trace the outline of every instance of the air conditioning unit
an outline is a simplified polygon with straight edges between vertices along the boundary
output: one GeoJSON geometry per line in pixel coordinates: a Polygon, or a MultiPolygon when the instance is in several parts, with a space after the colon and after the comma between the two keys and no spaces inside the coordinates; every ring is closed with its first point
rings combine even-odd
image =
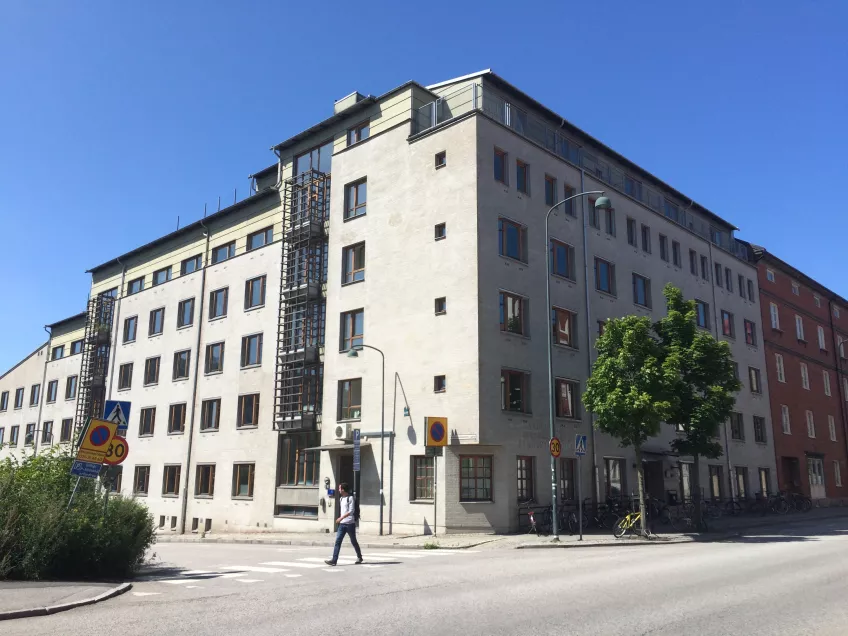
{"type": "Polygon", "coordinates": [[[337,425],[335,429],[335,440],[348,441],[352,439],[352,427],[350,423],[343,423],[337,425]]]}

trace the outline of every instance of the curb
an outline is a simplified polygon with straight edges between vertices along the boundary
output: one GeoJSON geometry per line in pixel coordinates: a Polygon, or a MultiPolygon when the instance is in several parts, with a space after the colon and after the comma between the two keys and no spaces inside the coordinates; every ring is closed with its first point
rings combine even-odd
{"type": "MultiPolygon", "coordinates": [[[[177,537],[157,537],[156,543],[165,543],[206,544],[210,543],[233,544],[280,545],[302,547],[324,547],[331,546],[335,536],[328,533],[328,539],[324,541],[281,539],[270,539],[224,538],[184,539],[177,537]]],[[[422,545],[409,545],[397,543],[388,544],[384,543],[372,543],[358,542],[363,549],[382,549],[429,550],[447,549],[456,550],[467,549],[502,540],[501,536],[469,544],[453,546],[441,545],[437,548],[426,548],[422,545]]],[[[438,541],[439,537],[435,537],[433,541],[438,541]]]]}
{"type": "Polygon", "coordinates": [[[656,540],[628,539],[612,541],[594,542],[581,542],[530,544],[518,545],[514,549],[564,549],[587,548],[620,547],[657,546],[674,545],[694,543],[707,543],[723,541],[740,535],[742,533],[723,533],[697,538],[689,536],[665,540],[660,539],[656,540]]]}
{"type": "Polygon", "coordinates": [[[124,593],[132,588],[132,583],[125,582],[98,595],[87,599],[52,606],[31,608],[27,609],[0,612],[0,621],[5,620],[38,616],[45,616],[96,603],[115,597],[124,593]]]}

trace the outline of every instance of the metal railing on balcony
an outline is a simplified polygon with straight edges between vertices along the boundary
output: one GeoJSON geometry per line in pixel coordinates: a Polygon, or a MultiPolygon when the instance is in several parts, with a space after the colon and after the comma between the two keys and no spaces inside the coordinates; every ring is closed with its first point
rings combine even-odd
{"type": "Polygon", "coordinates": [[[416,109],[413,113],[413,134],[417,134],[473,111],[477,110],[590,174],[594,177],[647,206],[672,221],[692,231],[722,249],[743,260],[751,260],[747,247],[735,239],[730,231],[720,230],[699,216],[688,211],[673,199],[646,185],[609,162],[584,148],[542,119],[520,108],[493,89],[472,83],[416,109]]]}

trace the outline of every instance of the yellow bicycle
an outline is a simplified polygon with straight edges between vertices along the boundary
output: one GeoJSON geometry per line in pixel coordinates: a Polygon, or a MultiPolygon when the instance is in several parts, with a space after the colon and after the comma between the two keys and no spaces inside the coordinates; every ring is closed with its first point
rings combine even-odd
{"type": "MultiPolygon", "coordinates": [[[[620,538],[628,533],[643,534],[640,528],[641,516],[642,516],[640,511],[631,512],[619,518],[615,523],[613,527],[613,533],[616,538],[620,538]]],[[[651,535],[650,531],[646,528],[645,532],[645,536],[649,536],[651,535]]]]}

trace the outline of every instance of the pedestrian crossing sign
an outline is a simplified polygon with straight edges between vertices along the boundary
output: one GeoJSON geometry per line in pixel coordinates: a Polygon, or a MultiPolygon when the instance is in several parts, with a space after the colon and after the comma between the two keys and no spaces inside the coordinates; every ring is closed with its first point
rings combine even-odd
{"type": "Polygon", "coordinates": [[[587,435],[576,434],[575,437],[575,456],[585,456],[587,451],[587,435]]]}

